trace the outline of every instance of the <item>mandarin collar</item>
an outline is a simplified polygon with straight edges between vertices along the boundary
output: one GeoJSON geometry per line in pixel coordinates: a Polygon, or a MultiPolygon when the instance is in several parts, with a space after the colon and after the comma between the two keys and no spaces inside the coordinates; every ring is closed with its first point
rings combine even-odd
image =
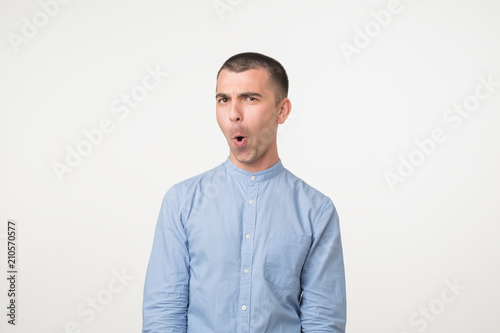
{"type": "Polygon", "coordinates": [[[280,159],[272,166],[270,168],[253,173],[243,169],[235,165],[229,158],[223,163],[228,173],[240,180],[245,182],[254,183],[263,182],[269,180],[273,178],[282,172],[284,168],[280,159]]]}

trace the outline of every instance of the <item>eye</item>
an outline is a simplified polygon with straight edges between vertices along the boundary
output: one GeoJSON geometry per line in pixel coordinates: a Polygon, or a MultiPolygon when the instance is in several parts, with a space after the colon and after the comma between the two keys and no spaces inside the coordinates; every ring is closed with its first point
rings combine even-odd
{"type": "Polygon", "coordinates": [[[225,97],[223,97],[219,99],[218,102],[221,103],[225,103],[229,100],[225,97]]]}
{"type": "Polygon", "coordinates": [[[247,98],[248,101],[256,101],[257,99],[255,97],[249,96],[247,98]]]}

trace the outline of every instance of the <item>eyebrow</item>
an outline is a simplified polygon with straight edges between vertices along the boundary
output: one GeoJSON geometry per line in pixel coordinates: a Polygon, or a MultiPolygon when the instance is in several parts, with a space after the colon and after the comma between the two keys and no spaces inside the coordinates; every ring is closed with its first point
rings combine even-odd
{"type": "MultiPolygon", "coordinates": [[[[257,97],[262,98],[262,95],[258,93],[250,92],[245,92],[238,94],[238,97],[257,97]]],[[[230,97],[226,94],[224,93],[220,93],[216,94],[216,99],[221,98],[226,98],[230,97]]]]}

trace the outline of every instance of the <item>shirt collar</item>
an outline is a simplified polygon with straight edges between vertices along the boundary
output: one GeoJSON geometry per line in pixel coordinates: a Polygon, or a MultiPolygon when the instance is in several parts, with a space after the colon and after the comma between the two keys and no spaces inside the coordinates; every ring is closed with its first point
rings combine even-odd
{"type": "Polygon", "coordinates": [[[266,181],[273,178],[283,171],[284,168],[279,158],[278,162],[269,168],[258,172],[253,173],[243,169],[233,164],[229,157],[223,164],[228,172],[230,174],[238,179],[242,181],[253,183],[261,182],[266,181]]]}

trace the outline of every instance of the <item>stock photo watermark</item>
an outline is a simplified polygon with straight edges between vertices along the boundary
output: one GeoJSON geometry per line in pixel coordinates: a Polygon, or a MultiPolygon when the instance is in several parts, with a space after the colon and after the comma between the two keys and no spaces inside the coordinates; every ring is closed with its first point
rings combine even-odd
{"type": "Polygon", "coordinates": [[[94,294],[78,304],[75,311],[77,316],[81,319],[77,320],[71,320],[67,322],[61,330],[57,331],[57,333],[82,333],[83,331],[82,327],[89,324],[112,303],[116,296],[124,291],[131,281],[135,279],[135,275],[130,275],[123,267],[122,270],[118,271],[114,269],[110,272],[113,276],[108,282],[105,287],[99,290],[94,294]]]}
{"type": "MultiPolygon", "coordinates": [[[[428,137],[421,139],[414,140],[414,149],[406,155],[398,154],[398,165],[394,171],[385,171],[384,177],[391,191],[395,191],[398,184],[404,183],[409,177],[413,175],[419,166],[420,166],[437,151],[440,145],[448,139],[447,130],[441,127],[437,127],[433,129],[428,137]]],[[[479,84],[475,87],[474,92],[464,98],[461,103],[456,103],[444,112],[442,116],[443,121],[450,126],[451,130],[457,130],[462,124],[467,119],[478,109],[482,102],[490,98],[500,85],[500,81],[495,81],[492,73],[486,78],[480,75],[478,78],[479,84]]]]}
{"type": "Polygon", "coordinates": [[[12,220],[7,220],[7,234],[5,235],[7,242],[7,268],[6,272],[7,278],[7,295],[8,299],[7,306],[7,323],[11,325],[16,325],[16,321],[18,313],[17,295],[19,291],[18,284],[18,262],[17,258],[18,246],[18,230],[16,221],[12,220]]]}
{"type": "Polygon", "coordinates": [[[342,42],[339,45],[341,51],[345,58],[347,63],[351,64],[353,56],[361,53],[362,50],[369,46],[374,39],[391,23],[394,16],[400,14],[404,8],[401,4],[401,0],[391,0],[386,4],[386,9],[377,10],[373,10],[369,13],[372,19],[365,23],[363,27],[356,26],[354,29],[354,35],[352,43],[342,42]]]}
{"type": "Polygon", "coordinates": [[[51,19],[55,17],[60,11],[63,5],[67,4],[72,0],[49,0],[43,1],[38,1],[39,10],[32,14],[30,18],[23,16],[21,19],[20,33],[8,32],[7,37],[15,53],[18,54],[20,50],[19,47],[24,44],[26,44],[37,36],[40,30],[47,26],[51,19]]]}
{"type": "MultiPolygon", "coordinates": [[[[63,161],[53,161],[51,165],[53,171],[60,183],[64,180],[63,176],[72,172],[98,147],[104,142],[105,137],[115,130],[116,121],[108,117],[103,117],[94,128],[82,130],[82,139],[72,146],[66,144],[66,153],[63,161]]],[[[150,65],[146,69],[147,74],[143,78],[140,84],[135,85],[128,93],[122,93],[119,98],[115,99],[112,103],[110,109],[111,113],[116,115],[120,121],[125,119],[130,115],[131,111],[139,107],[142,102],[144,102],[150,93],[159,87],[159,86],[169,74],[168,72],[163,72],[158,65],[153,69],[150,65]]]]}
{"type": "MultiPolygon", "coordinates": [[[[454,278],[452,282],[448,279],[444,281],[444,286],[441,290],[438,296],[431,300],[423,306],[421,306],[415,311],[410,314],[408,320],[410,326],[414,328],[415,331],[421,333],[427,330],[427,329],[432,323],[436,322],[439,317],[445,313],[445,312],[451,304],[456,302],[457,300],[467,288],[467,286],[460,283],[457,278],[454,278]]],[[[411,333],[408,331],[402,331],[399,333],[411,333]]]]}
{"type": "Polygon", "coordinates": [[[227,12],[232,12],[239,6],[240,6],[243,1],[244,0],[216,0],[213,2],[213,6],[215,11],[221,20],[224,20],[227,12]]]}

